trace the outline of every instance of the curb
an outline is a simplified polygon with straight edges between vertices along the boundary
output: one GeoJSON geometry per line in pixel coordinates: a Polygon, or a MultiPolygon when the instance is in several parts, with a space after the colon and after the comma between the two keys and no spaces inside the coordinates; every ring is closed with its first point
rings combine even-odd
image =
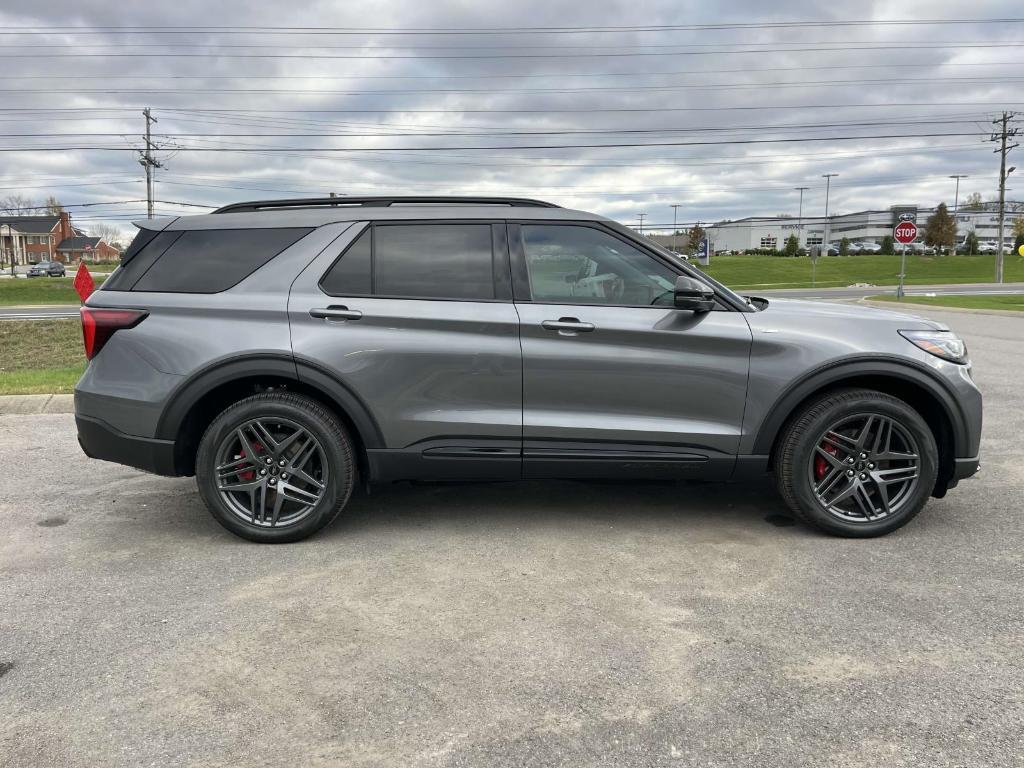
{"type": "Polygon", "coordinates": [[[1024,318],[1024,311],[1010,310],[980,309],[953,307],[908,302],[872,301],[861,298],[858,303],[868,306],[886,309],[899,309],[903,311],[918,312],[929,310],[965,314],[998,316],[1024,318]]]}
{"type": "Polygon", "coordinates": [[[0,395],[0,415],[62,414],[69,414],[74,412],[74,394],[33,394],[31,395],[0,395]]]}

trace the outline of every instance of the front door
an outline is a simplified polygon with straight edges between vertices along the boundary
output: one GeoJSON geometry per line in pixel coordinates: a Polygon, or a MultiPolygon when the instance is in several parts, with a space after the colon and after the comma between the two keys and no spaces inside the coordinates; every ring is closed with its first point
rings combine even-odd
{"type": "Polygon", "coordinates": [[[746,392],[751,333],[742,313],[726,308],[701,314],[673,308],[674,279],[681,271],[597,224],[524,224],[511,226],[512,257],[523,353],[524,411],[524,475],[530,477],[687,477],[720,478],[730,475],[738,447],[746,392]]]}

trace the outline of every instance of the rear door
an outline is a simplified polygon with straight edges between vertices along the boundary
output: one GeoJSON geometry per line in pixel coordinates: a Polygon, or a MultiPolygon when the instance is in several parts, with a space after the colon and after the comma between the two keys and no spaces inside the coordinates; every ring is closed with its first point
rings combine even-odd
{"type": "Polygon", "coordinates": [[[424,221],[367,222],[355,225],[301,274],[292,287],[288,306],[295,358],[324,368],[363,403],[379,427],[385,445],[368,451],[375,479],[451,478],[518,478],[521,470],[522,368],[517,315],[512,301],[505,223],[496,221],[424,221]]]}
{"type": "Polygon", "coordinates": [[[593,223],[525,223],[509,225],[516,304],[520,316],[524,367],[524,475],[531,477],[725,477],[731,472],[738,446],[746,394],[751,335],[743,313],[726,308],[701,314],[673,308],[673,287],[680,268],[625,240],[622,236],[593,223]]]}

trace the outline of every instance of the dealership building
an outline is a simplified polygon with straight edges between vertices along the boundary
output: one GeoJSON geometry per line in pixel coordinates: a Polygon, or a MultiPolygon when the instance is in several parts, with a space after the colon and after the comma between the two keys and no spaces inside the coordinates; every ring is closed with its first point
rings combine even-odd
{"type": "MultiPolygon", "coordinates": [[[[915,214],[919,229],[923,230],[924,222],[935,212],[935,208],[920,208],[916,206],[894,206],[885,210],[872,210],[829,216],[827,220],[823,217],[805,217],[801,220],[794,217],[753,217],[707,225],[714,251],[741,251],[763,249],[782,250],[790,235],[797,235],[802,246],[820,245],[825,241],[827,227],[829,243],[837,243],[846,237],[849,241],[867,241],[879,243],[887,236],[891,236],[894,227],[902,215],[915,214]]],[[[958,242],[973,230],[979,241],[998,240],[998,213],[991,204],[984,204],[981,210],[962,210],[956,214],[958,242]]],[[[1014,217],[1024,215],[1024,203],[1007,203],[1003,236],[1012,242],[1014,217]]]]}

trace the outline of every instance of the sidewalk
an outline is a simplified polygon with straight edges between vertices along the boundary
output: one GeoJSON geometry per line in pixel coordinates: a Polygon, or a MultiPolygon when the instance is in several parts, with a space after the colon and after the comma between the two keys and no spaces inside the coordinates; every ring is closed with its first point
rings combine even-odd
{"type": "Polygon", "coordinates": [[[74,396],[70,394],[33,394],[29,395],[0,395],[0,415],[22,415],[46,413],[51,414],[69,414],[74,412],[74,396]]]}

